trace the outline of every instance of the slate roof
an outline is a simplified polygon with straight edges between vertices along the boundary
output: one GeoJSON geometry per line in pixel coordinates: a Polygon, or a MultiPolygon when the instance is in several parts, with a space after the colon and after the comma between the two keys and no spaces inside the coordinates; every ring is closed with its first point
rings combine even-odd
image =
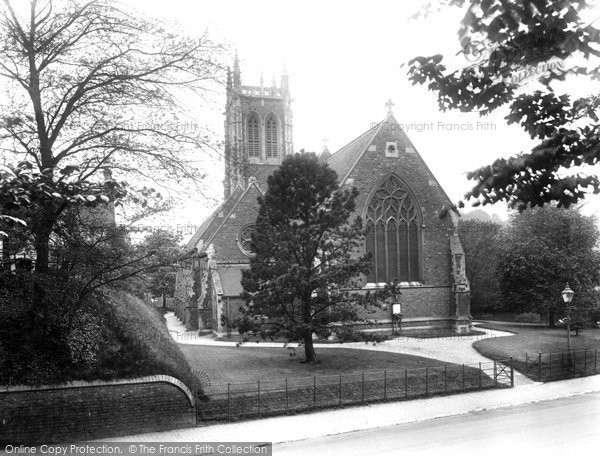
{"type": "Polygon", "coordinates": [[[261,195],[265,196],[257,182],[251,182],[245,190],[243,190],[239,197],[237,197],[233,203],[227,205],[226,212],[224,210],[224,217],[218,219],[218,223],[215,229],[214,229],[209,235],[207,231],[207,235],[202,237],[207,245],[211,243],[215,236],[219,231],[221,227],[225,225],[230,218],[230,216],[234,211],[237,206],[243,199],[247,193],[254,189],[261,195]]]}
{"type": "Polygon", "coordinates": [[[214,210],[212,214],[207,218],[188,242],[186,246],[186,250],[192,250],[198,243],[201,240],[207,241],[218,229],[221,225],[225,217],[237,203],[244,193],[244,190],[238,185],[224,202],[214,210]],[[223,213],[223,217],[219,217],[219,213],[223,213]]]}
{"type": "Polygon", "coordinates": [[[327,162],[331,168],[335,170],[338,175],[338,179],[342,181],[355,164],[371,142],[380,129],[383,122],[381,122],[365,132],[343,147],[336,152],[327,159],[327,162]]]}

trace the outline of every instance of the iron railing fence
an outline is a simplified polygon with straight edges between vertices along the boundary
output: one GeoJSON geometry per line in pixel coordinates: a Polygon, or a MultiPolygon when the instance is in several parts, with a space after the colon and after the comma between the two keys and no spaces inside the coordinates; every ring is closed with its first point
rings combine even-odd
{"type": "Polygon", "coordinates": [[[542,382],[594,375],[599,373],[600,363],[598,349],[585,349],[551,353],[539,353],[535,355],[525,354],[524,372],[528,377],[542,382]]]}
{"type": "Polygon", "coordinates": [[[415,369],[393,370],[352,374],[327,375],[298,378],[290,378],[210,385],[197,402],[198,422],[215,421],[230,421],[255,418],[335,407],[379,402],[405,400],[494,388],[514,387],[514,373],[511,359],[473,365],[448,365],[415,369]]]}

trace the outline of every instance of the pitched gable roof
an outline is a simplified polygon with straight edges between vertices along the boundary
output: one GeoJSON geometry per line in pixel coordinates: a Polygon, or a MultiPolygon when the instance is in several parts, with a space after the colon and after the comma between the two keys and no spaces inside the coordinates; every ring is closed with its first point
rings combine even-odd
{"type": "Polygon", "coordinates": [[[384,126],[389,130],[394,132],[397,138],[404,146],[412,148],[413,152],[423,165],[433,180],[434,180],[451,207],[455,206],[437,180],[417,150],[414,145],[395,118],[393,114],[389,112],[384,120],[367,131],[333,154],[327,161],[330,167],[334,169],[338,175],[339,183],[342,184],[348,177],[367,150],[369,146],[376,138],[384,126]]]}
{"type": "Polygon", "coordinates": [[[329,166],[337,172],[339,181],[342,182],[364,152],[383,124],[383,121],[365,132],[330,156],[327,160],[329,166]]]}
{"type": "Polygon", "coordinates": [[[244,199],[249,192],[254,191],[261,195],[265,195],[262,191],[256,181],[250,183],[246,189],[242,191],[240,195],[235,200],[232,204],[228,204],[226,213],[223,209],[224,215],[222,219],[217,220],[216,227],[209,234],[207,229],[207,235],[203,236],[202,239],[205,240],[205,245],[209,245],[211,243],[215,236],[226,223],[236,208],[239,203],[244,199]]]}
{"type": "Polygon", "coordinates": [[[208,240],[217,230],[220,227],[222,218],[231,211],[231,208],[235,206],[244,193],[243,187],[237,186],[225,201],[212,212],[210,216],[206,219],[188,242],[185,249],[189,251],[196,247],[200,240],[204,240],[206,246],[208,240]],[[222,213],[223,217],[218,216],[222,213]]]}

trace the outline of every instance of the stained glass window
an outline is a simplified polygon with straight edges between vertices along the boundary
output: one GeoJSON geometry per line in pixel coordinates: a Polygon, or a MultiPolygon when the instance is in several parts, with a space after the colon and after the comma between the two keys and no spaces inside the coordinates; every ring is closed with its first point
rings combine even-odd
{"type": "Polygon", "coordinates": [[[366,220],[367,232],[366,245],[367,251],[372,252],[373,258],[373,266],[368,278],[369,282],[382,283],[396,280],[401,282],[414,281],[420,281],[419,249],[420,245],[419,214],[417,206],[404,184],[394,175],[390,175],[374,193],[367,207],[366,220]]]}

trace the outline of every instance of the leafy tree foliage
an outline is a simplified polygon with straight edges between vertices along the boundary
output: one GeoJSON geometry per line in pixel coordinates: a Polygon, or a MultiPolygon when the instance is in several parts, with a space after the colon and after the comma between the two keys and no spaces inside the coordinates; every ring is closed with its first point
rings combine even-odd
{"type": "Polygon", "coordinates": [[[553,327],[555,318],[565,314],[565,305],[560,293],[567,282],[576,293],[573,303],[581,318],[598,307],[597,294],[594,289],[600,282],[600,253],[598,249],[600,234],[595,218],[584,216],[576,209],[561,209],[549,206],[523,212],[514,216],[504,239],[498,267],[500,292],[505,307],[510,310],[520,312],[535,312],[549,315],[549,324],[553,327]]]}
{"type": "Polygon", "coordinates": [[[89,205],[110,195],[96,193],[91,183],[101,181],[97,177],[106,166],[128,178],[128,195],[132,201],[143,203],[147,195],[133,183],[139,181],[172,179],[197,181],[203,175],[190,151],[206,150],[212,144],[202,128],[183,128],[179,127],[180,113],[177,97],[193,92],[201,100],[212,82],[220,75],[219,48],[205,35],[197,39],[180,37],[157,22],[140,17],[109,0],[30,0],[26,3],[5,0],[0,7],[0,77],[11,93],[0,107],[0,148],[16,162],[27,161],[35,179],[51,197],[30,201],[31,220],[26,220],[34,238],[37,272],[48,271],[50,238],[61,214],[71,205],[89,205]]]}
{"type": "Polygon", "coordinates": [[[323,336],[328,335],[330,322],[357,321],[360,317],[360,309],[374,298],[369,295],[364,296],[350,290],[357,287],[360,275],[367,273],[370,266],[370,255],[358,255],[364,236],[361,218],[349,219],[355,208],[356,188],[339,188],[336,173],[313,154],[297,154],[284,160],[283,164],[268,180],[268,189],[264,197],[259,198],[260,207],[251,244],[255,254],[250,263],[250,269],[244,271],[242,282],[248,304],[242,311],[245,318],[237,324],[241,332],[261,331],[264,336],[283,335],[291,341],[303,341],[307,363],[317,361],[312,338],[314,333],[323,336]]]}
{"type": "Polygon", "coordinates": [[[152,232],[146,237],[137,248],[139,256],[152,252],[152,257],[150,262],[148,262],[149,268],[141,273],[138,278],[143,288],[155,296],[173,296],[175,289],[177,267],[177,263],[183,259],[186,254],[180,244],[181,236],[162,230],[152,232]]]}
{"type": "MultiPolygon", "coordinates": [[[[600,193],[600,182],[596,175],[586,174],[584,165],[596,166],[600,157],[600,126],[596,113],[600,100],[597,93],[575,99],[560,85],[560,81],[596,80],[599,68],[589,57],[600,57],[600,32],[592,23],[587,23],[583,16],[593,3],[586,0],[472,0],[441,0],[437,6],[465,6],[465,14],[460,24],[459,35],[462,47],[469,58],[485,58],[480,63],[450,72],[439,55],[415,58],[409,62],[409,78],[415,84],[423,84],[436,93],[440,110],[479,111],[482,116],[503,107],[508,107],[507,123],[519,125],[532,139],[540,141],[530,152],[497,159],[492,164],[469,173],[468,178],[475,181],[474,187],[465,195],[466,199],[475,199],[474,205],[487,204],[503,201],[520,210],[554,201],[560,207],[570,207],[591,192],[600,193]],[[554,58],[563,60],[571,56],[584,63],[569,67],[557,66],[544,71],[537,89],[527,92],[511,79],[512,73],[554,58]],[[568,174],[570,168],[576,168],[577,172],[568,174]]],[[[429,3],[424,12],[431,12],[433,3],[429,3]]]]}
{"type": "Polygon", "coordinates": [[[502,235],[502,226],[496,222],[471,219],[473,220],[460,220],[459,225],[459,235],[465,251],[466,271],[471,287],[471,309],[474,314],[480,314],[496,310],[499,306],[498,299],[497,267],[502,235]]]}

